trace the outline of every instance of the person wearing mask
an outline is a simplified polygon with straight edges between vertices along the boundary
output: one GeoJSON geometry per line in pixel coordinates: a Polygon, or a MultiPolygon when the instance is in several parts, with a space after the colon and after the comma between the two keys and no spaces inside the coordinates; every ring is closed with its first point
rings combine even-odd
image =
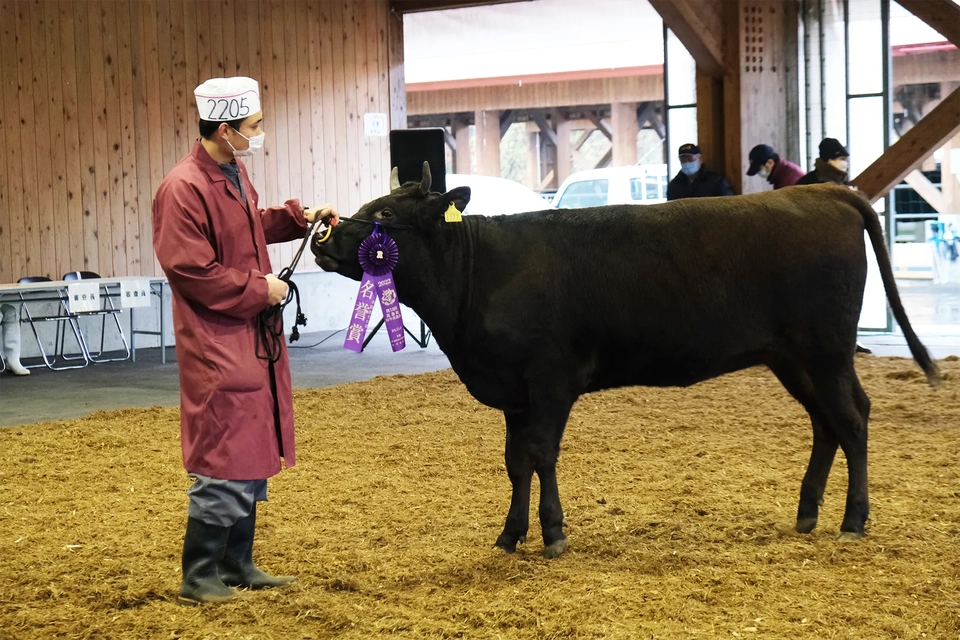
{"type": "Polygon", "coordinates": [[[153,247],[172,291],[177,355],[181,389],[181,446],[185,470],[196,480],[188,490],[189,502],[182,557],[182,580],[178,602],[189,605],[230,600],[238,596],[233,586],[252,589],[283,586],[295,578],[271,576],[257,568],[252,559],[257,502],[267,500],[267,479],[295,463],[293,407],[288,354],[282,339],[275,359],[265,355],[258,341],[258,314],[284,301],[289,286],[273,274],[266,244],[303,239],[308,224],[319,217],[334,225],[340,216],[328,206],[304,209],[297,199],[287,200],[283,206],[259,208],[259,197],[239,157],[252,155],[263,147],[265,137],[258,82],[249,77],[209,79],[194,90],[201,138],[160,184],[153,203],[153,247]]]}
{"type": "MultiPolygon", "coordinates": [[[[796,184],[801,185],[807,185],[825,183],[834,183],[842,185],[848,185],[849,154],[845,147],[835,138],[824,138],[819,145],[819,156],[815,159],[815,169],[803,176],[796,184]]],[[[856,353],[870,354],[872,351],[857,341],[856,346],[856,353]]]]}
{"type": "Polygon", "coordinates": [[[848,185],[849,154],[844,146],[836,138],[824,138],[819,145],[819,156],[815,160],[814,170],[808,173],[798,180],[796,184],[801,185],[817,184],[830,182],[843,185],[848,185]]]}
{"type": "Polygon", "coordinates": [[[751,149],[749,156],[750,165],[746,175],[751,176],[756,175],[767,180],[776,189],[794,185],[804,174],[803,170],[797,165],[779,156],[770,145],[760,144],[751,149]]]}
{"type": "Polygon", "coordinates": [[[2,352],[6,367],[13,375],[20,376],[30,375],[30,371],[21,365],[20,361],[21,345],[21,336],[19,312],[19,305],[3,304],[0,307],[0,332],[2,340],[2,352]]]}
{"type": "Polygon", "coordinates": [[[709,170],[701,162],[701,154],[700,149],[696,144],[688,143],[680,146],[678,155],[681,163],[681,170],[669,183],[667,189],[667,201],[686,198],[735,195],[729,182],[723,175],[709,170]]]}

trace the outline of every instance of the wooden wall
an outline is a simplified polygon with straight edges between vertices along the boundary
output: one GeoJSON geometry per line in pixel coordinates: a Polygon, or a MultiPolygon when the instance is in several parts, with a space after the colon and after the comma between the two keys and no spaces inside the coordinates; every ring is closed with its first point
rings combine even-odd
{"type": "MultiPolygon", "coordinates": [[[[331,202],[344,214],[355,212],[363,202],[383,194],[388,184],[389,152],[386,138],[363,136],[364,112],[402,113],[402,91],[391,100],[389,37],[394,16],[384,0],[0,0],[0,282],[12,282],[23,275],[44,275],[57,279],[71,269],[93,270],[104,276],[160,274],[152,249],[151,199],[161,180],[198,138],[193,88],[209,77],[247,75],[260,81],[267,136],[264,153],[247,161],[263,207],[297,196],[308,206],[331,202]]],[[[295,248],[290,243],[270,250],[275,272],[290,262],[295,248]]],[[[300,268],[313,269],[306,258],[300,268]]]]}

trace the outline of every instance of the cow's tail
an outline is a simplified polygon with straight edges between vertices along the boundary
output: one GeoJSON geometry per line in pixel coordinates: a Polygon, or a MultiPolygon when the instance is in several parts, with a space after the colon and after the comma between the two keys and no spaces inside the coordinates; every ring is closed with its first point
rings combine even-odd
{"type": "Polygon", "coordinates": [[[937,366],[911,326],[899,295],[895,280],[891,262],[878,215],[865,198],[857,193],[855,205],[861,214],[865,227],[876,255],[884,287],[893,315],[903,332],[911,353],[916,361],[925,373],[929,384],[936,388],[940,382],[940,374],[937,366]]]}

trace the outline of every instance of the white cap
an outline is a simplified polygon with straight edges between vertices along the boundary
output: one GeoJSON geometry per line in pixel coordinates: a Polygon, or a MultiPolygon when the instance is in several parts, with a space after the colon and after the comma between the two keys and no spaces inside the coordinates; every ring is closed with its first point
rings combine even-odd
{"type": "Polygon", "coordinates": [[[258,82],[251,78],[238,76],[229,78],[215,78],[207,80],[196,88],[194,92],[200,118],[204,120],[218,122],[242,119],[261,111],[261,106],[258,82]]]}

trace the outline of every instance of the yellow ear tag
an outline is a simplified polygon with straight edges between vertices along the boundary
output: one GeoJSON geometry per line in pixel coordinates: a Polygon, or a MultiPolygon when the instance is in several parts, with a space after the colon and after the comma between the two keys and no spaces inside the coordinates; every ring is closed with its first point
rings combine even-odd
{"type": "Polygon", "coordinates": [[[445,222],[452,223],[457,223],[462,222],[462,216],[460,210],[456,207],[455,203],[451,202],[448,208],[445,212],[444,216],[445,222]]]}

